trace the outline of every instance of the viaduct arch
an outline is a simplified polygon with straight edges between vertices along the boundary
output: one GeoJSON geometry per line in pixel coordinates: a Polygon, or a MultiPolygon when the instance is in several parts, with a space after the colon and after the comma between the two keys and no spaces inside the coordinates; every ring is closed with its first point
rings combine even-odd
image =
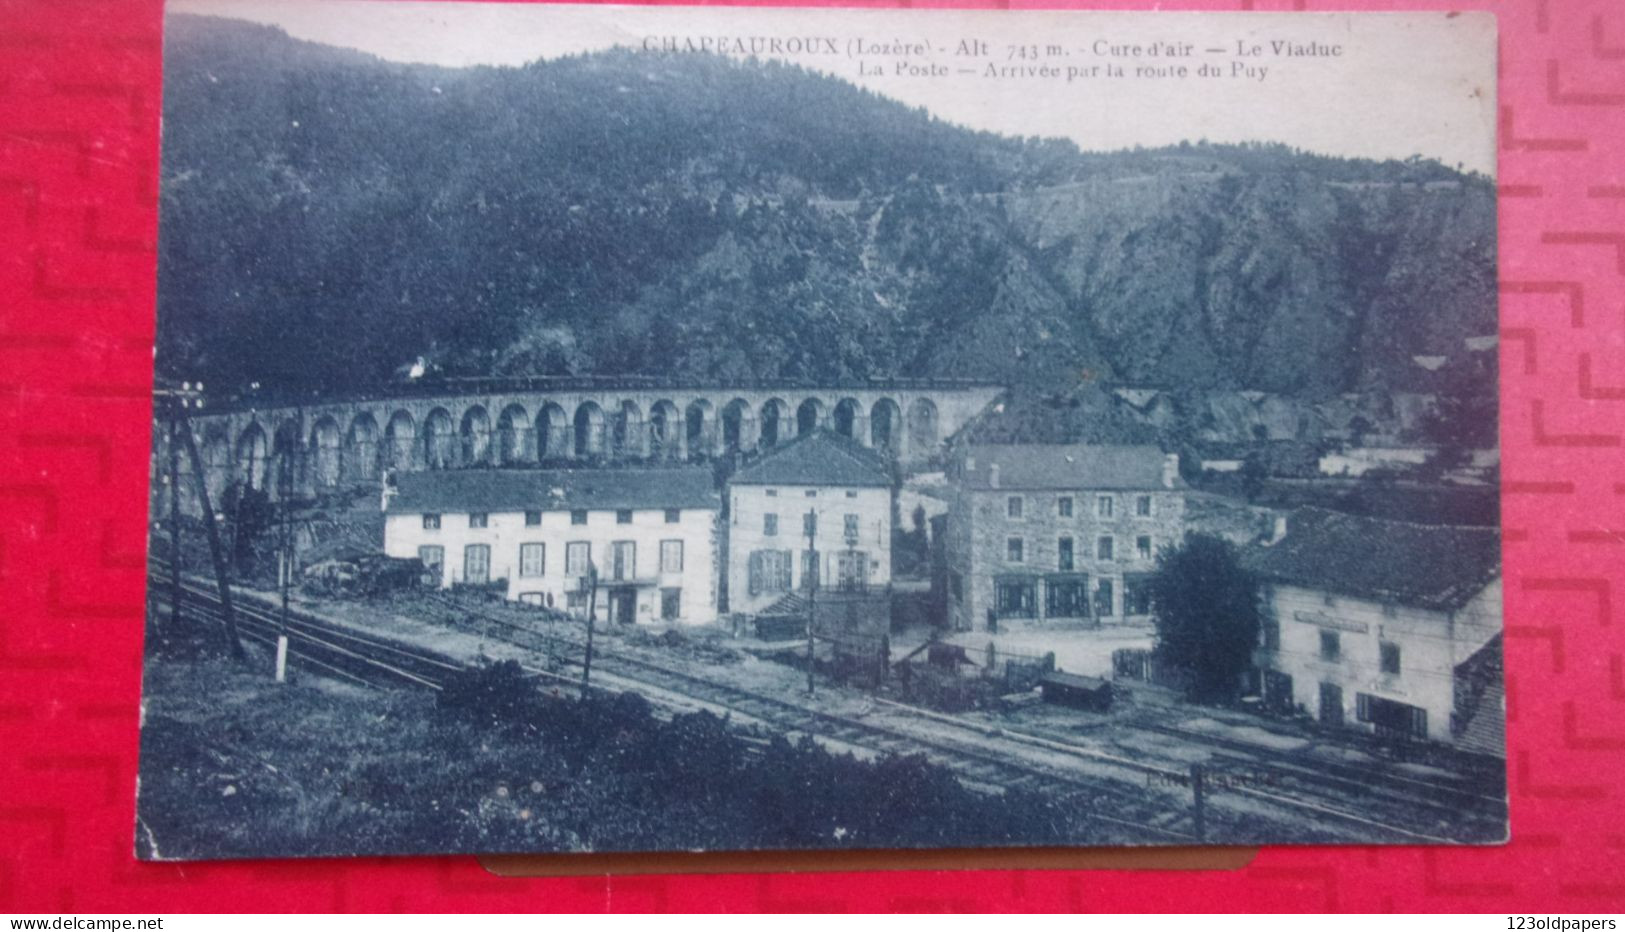
{"type": "Polygon", "coordinates": [[[642,380],[536,379],[401,385],[363,395],[295,405],[248,397],[210,408],[193,418],[193,428],[202,441],[211,495],[235,483],[267,491],[273,497],[376,482],[385,470],[410,471],[477,467],[578,466],[619,462],[691,462],[783,444],[812,429],[829,429],[889,455],[910,468],[928,465],[947,439],[1003,392],[997,384],[961,380],[889,380],[830,385],[787,382],[723,385],[642,380]]]}

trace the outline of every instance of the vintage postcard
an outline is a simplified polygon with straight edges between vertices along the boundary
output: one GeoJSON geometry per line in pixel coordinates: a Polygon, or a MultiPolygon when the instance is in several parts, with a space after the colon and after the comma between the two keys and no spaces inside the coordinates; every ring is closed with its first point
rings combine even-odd
{"type": "Polygon", "coordinates": [[[1485,15],[1116,13],[564,6],[468,3],[175,0],[166,15],[151,542],[136,852],[150,860],[454,852],[639,852],[1303,843],[1498,843],[1507,837],[1498,476],[1494,19],[1485,15]]]}

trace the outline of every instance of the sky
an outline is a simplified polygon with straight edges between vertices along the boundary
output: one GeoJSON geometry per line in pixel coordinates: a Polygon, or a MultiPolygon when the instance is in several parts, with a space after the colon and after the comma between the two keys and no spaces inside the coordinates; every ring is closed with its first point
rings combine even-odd
{"type": "Polygon", "coordinates": [[[840,77],[964,126],[1016,136],[1066,137],[1086,150],[1105,151],[1204,139],[1214,142],[1270,141],[1331,155],[1384,159],[1420,156],[1492,176],[1495,170],[1495,21],[1489,14],[1146,13],[917,9],[903,10],[567,5],[370,0],[171,0],[169,11],[225,16],[278,26],[294,37],[359,50],[394,61],[453,66],[515,66],[576,53],[702,38],[807,39],[811,51],[762,53],[840,77]],[[1042,67],[1054,70],[1037,74],[999,70],[1042,67]],[[1107,76],[1108,65],[1122,69],[1124,77],[1107,76]],[[1217,77],[1195,74],[1205,64],[1217,77]],[[1167,74],[1183,66],[1186,78],[1167,74]]]}

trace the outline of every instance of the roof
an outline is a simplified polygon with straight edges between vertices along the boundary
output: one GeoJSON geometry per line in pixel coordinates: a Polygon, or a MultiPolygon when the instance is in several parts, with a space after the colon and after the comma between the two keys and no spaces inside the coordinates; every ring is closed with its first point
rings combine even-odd
{"type": "Polygon", "coordinates": [[[662,469],[501,470],[454,470],[405,473],[396,478],[398,493],[391,498],[387,510],[389,514],[407,513],[484,512],[581,509],[596,510],[613,509],[720,508],[721,498],[714,488],[711,470],[703,466],[662,469]]]}
{"type": "Polygon", "coordinates": [[[731,480],[732,484],[810,486],[873,487],[889,488],[892,484],[892,472],[882,455],[846,437],[825,429],[821,429],[802,436],[769,452],[756,461],[739,469],[731,480]]]}
{"type": "Polygon", "coordinates": [[[1352,515],[1308,506],[1289,513],[1285,537],[1272,544],[1256,544],[1242,552],[1246,565],[1267,580],[1382,601],[1446,611],[1462,607],[1501,574],[1500,532],[1497,528],[1430,525],[1352,515]]]}
{"type": "Polygon", "coordinates": [[[1031,490],[1155,490],[1186,487],[1175,470],[1171,484],[1164,484],[1165,455],[1159,447],[1149,445],[1017,444],[969,446],[965,450],[959,475],[961,486],[970,489],[1031,490]],[[999,473],[997,485],[993,485],[992,474],[995,464],[999,473]]]}

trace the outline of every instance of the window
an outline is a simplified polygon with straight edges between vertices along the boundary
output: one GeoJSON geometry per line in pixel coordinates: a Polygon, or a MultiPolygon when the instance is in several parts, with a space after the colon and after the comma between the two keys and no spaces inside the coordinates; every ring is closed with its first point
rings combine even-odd
{"type": "Polygon", "coordinates": [[[588,574],[590,565],[590,546],[589,542],[570,542],[566,544],[566,563],[565,572],[567,576],[578,577],[588,574]]]}
{"type": "Polygon", "coordinates": [[[818,491],[811,489],[805,491],[805,497],[809,498],[813,498],[817,497],[818,491]]]}
{"type": "Polygon", "coordinates": [[[778,489],[767,489],[764,494],[768,497],[778,497],[778,489]]]}
{"type": "Polygon", "coordinates": [[[1398,616],[1397,606],[1391,602],[1385,602],[1382,606],[1382,613],[1384,617],[1390,618],[1394,618],[1398,616]]]}
{"type": "Polygon", "coordinates": [[[1007,500],[1007,517],[1014,519],[1020,519],[1023,515],[1023,500],[1021,496],[1010,496],[1007,500]]]}
{"type": "Polygon", "coordinates": [[[1007,578],[995,580],[995,610],[1000,618],[1031,618],[1035,616],[1035,582],[1029,578],[1007,578]]]}
{"type": "Polygon", "coordinates": [[[575,509],[571,511],[571,524],[578,526],[587,524],[588,513],[586,509],[575,509]]]}
{"type": "Polygon", "coordinates": [[[1087,580],[1083,578],[1051,579],[1045,583],[1046,601],[1045,613],[1048,618],[1082,618],[1088,616],[1087,580]]]}
{"type": "Polygon", "coordinates": [[[1012,537],[1007,539],[1007,562],[1019,563],[1024,561],[1024,540],[1019,537],[1012,537]]]}
{"type": "Polygon", "coordinates": [[[948,578],[950,592],[955,601],[962,603],[964,599],[964,595],[963,578],[961,574],[955,571],[951,571],[948,578]]]}
{"type": "Polygon", "coordinates": [[[617,524],[628,524],[632,523],[633,512],[629,509],[621,509],[616,511],[616,520],[617,524]]]}
{"type": "Polygon", "coordinates": [[[546,607],[546,594],[541,592],[524,592],[518,594],[518,601],[522,604],[539,607],[546,607]]]}
{"type": "Polygon", "coordinates": [[[662,540],[660,546],[660,572],[665,573],[681,573],[683,569],[684,556],[683,541],[679,540],[662,540]]]}
{"type": "Polygon", "coordinates": [[[471,544],[464,547],[464,582],[471,584],[484,584],[489,582],[490,558],[490,546],[483,544],[471,544]]]}
{"type": "Polygon", "coordinates": [[[1331,593],[1325,593],[1322,597],[1323,604],[1327,607],[1336,607],[1337,603],[1336,599],[1331,593]]]}
{"type": "Polygon", "coordinates": [[[807,512],[803,517],[803,536],[815,536],[817,528],[817,516],[815,512],[807,512]]]}
{"type": "Polygon", "coordinates": [[[542,512],[538,511],[525,511],[525,525],[531,527],[540,526],[542,519],[542,512]]]}
{"type": "Polygon", "coordinates": [[[1321,629],[1319,633],[1319,656],[1322,661],[1334,663],[1340,661],[1340,636],[1338,632],[1321,629]]]}
{"type": "Polygon", "coordinates": [[[681,612],[681,588],[662,588],[661,593],[661,619],[669,621],[679,619],[681,612]]]}
{"type": "Polygon", "coordinates": [[[1124,614],[1130,616],[1151,614],[1151,595],[1150,576],[1143,574],[1124,576],[1124,614]]]}
{"type": "Polygon", "coordinates": [[[441,526],[441,518],[440,514],[430,513],[425,513],[422,517],[422,527],[426,530],[438,530],[441,526]]]}
{"type": "Polygon", "coordinates": [[[1136,517],[1147,518],[1152,516],[1153,499],[1151,495],[1143,494],[1137,496],[1135,500],[1135,513],[1136,517]]]}
{"type": "Polygon", "coordinates": [[[1136,538],[1136,555],[1139,560],[1148,560],[1152,558],[1153,554],[1153,538],[1144,534],[1136,538]]]}
{"type": "Polygon", "coordinates": [[[1280,651],[1280,623],[1272,617],[1266,617],[1262,624],[1262,633],[1263,647],[1269,651],[1280,651]]]}
{"type": "Polygon", "coordinates": [[[435,545],[419,546],[417,553],[419,560],[424,566],[424,582],[428,585],[439,586],[442,582],[444,571],[444,547],[435,545]]]}
{"type": "Polygon", "coordinates": [[[859,538],[859,516],[855,514],[847,514],[843,516],[843,535],[844,539],[848,545],[856,544],[859,538]]]}
{"type": "Polygon", "coordinates": [[[768,513],[763,515],[763,536],[776,536],[778,533],[778,514],[768,513]]]}
{"type": "Polygon", "coordinates": [[[1115,504],[1115,500],[1113,496],[1107,495],[1101,495],[1097,497],[1097,517],[1104,519],[1109,519],[1114,516],[1115,504]]]}
{"type": "Polygon", "coordinates": [[[573,610],[583,610],[587,607],[588,598],[586,593],[577,589],[572,588],[566,592],[566,607],[573,610]]]}
{"type": "Polygon", "coordinates": [[[539,577],[544,575],[545,557],[544,543],[525,543],[520,545],[519,552],[519,576],[524,577],[539,577]]]}
{"type": "Polygon", "coordinates": [[[488,513],[469,513],[469,528],[484,528],[488,527],[488,513]]]}
{"type": "Polygon", "coordinates": [[[670,524],[680,523],[681,517],[681,509],[665,509],[664,514],[664,519],[665,523],[670,524]]]}
{"type": "Polygon", "coordinates": [[[750,554],[748,560],[748,590],[751,595],[766,593],[787,591],[791,584],[790,556],[791,552],[787,550],[757,550],[750,554]]]}
{"type": "Polygon", "coordinates": [[[1096,615],[1100,617],[1112,617],[1115,613],[1114,587],[1112,580],[1098,580],[1096,585],[1094,610],[1096,615]]]}
{"type": "Polygon", "coordinates": [[[634,579],[636,575],[636,549],[635,542],[629,541],[616,541],[612,543],[611,560],[611,578],[615,580],[627,580],[634,579]]]}
{"type": "Polygon", "coordinates": [[[1070,496],[1062,496],[1057,499],[1057,512],[1058,516],[1065,518],[1073,517],[1074,499],[1070,496]]]}
{"type": "Polygon", "coordinates": [[[1115,542],[1113,537],[1109,536],[1103,536],[1098,538],[1096,552],[1097,559],[1103,561],[1110,561],[1114,559],[1115,542]]]}
{"type": "Polygon", "coordinates": [[[856,490],[845,490],[845,497],[849,499],[855,499],[859,496],[856,490]]]}
{"type": "Polygon", "coordinates": [[[1386,642],[1379,642],[1380,658],[1380,668],[1382,673],[1396,676],[1401,673],[1401,650],[1398,644],[1386,642]]]}
{"type": "Polygon", "coordinates": [[[1074,570],[1074,542],[1072,537],[1066,536],[1058,539],[1058,570],[1068,572],[1074,570]]]}

